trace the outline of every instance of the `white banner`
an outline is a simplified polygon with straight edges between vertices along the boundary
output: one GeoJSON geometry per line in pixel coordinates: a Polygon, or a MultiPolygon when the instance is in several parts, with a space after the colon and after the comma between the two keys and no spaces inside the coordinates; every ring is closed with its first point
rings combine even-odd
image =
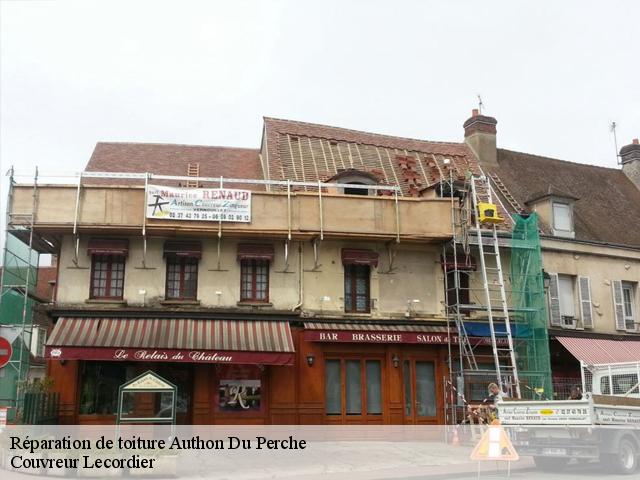
{"type": "Polygon", "coordinates": [[[147,218],[160,219],[197,221],[251,222],[251,192],[247,190],[242,190],[223,188],[182,188],[148,185],[147,190],[147,205],[146,214],[147,218]]]}

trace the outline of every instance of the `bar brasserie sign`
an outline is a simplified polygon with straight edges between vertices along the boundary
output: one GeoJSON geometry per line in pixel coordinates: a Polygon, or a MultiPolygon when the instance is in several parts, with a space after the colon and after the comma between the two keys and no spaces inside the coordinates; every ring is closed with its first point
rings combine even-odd
{"type": "Polygon", "coordinates": [[[147,189],[147,199],[146,214],[147,218],[158,219],[196,221],[251,222],[251,192],[247,190],[242,190],[223,188],[183,188],[149,185],[147,189]]]}

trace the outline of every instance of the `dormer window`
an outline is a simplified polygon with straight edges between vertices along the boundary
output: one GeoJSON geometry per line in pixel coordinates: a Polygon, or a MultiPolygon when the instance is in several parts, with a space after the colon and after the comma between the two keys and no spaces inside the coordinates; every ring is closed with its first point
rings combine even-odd
{"type": "Polygon", "coordinates": [[[378,185],[379,181],[377,177],[371,173],[354,169],[341,170],[340,172],[327,180],[327,183],[336,183],[344,185],[344,187],[339,189],[339,192],[347,195],[360,195],[364,196],[377,194],[376,190],[361,187],[359,186],[378,185]],[[345,185],[354,185],[354,187],[350,187],[345,185]]]}
{"type": "Polygon", "coordinates": [[[535,194],[528,200],[525,203],[530,210],[537,212],[543,222],[551,231],[554,236],[575,239],[574,205],[579,199],[568,192],[562,191],[554,187],[549,186],[546,191],[535,194]]]}
{"type": "MultiPolygon", "coordinates": [[[[364,196],[368,195],[369,191],[368,189],[360,188],[356,188],[344,187],[344,194],[353,195],[364,195],[364,196]]],[[[347,184],[352,185],[366,185],[365,183],[359,182],[350,182],[347,184]]]]}

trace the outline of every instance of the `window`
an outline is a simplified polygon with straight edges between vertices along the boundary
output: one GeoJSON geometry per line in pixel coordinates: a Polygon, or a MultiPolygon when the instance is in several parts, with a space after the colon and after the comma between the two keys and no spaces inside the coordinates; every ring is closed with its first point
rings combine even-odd
{"type": "Polygon", "coordinates": [[[570,327],[574,325],[574,320],[576,315],[575,310],[575,300],[574,289],[575,281],[573,276],[565,275],[558,275],[559,300],[560,306],[560,313],[563,321],[563,325],[570,327]]]}
{"type": "Polygon", "coordinates": [[[92,255],[90,294],[90,299],[123,299],[123,291],[125,267],[125,257],[117,255],[92,255]]]}
{"type": "Polygon", "coordinates": [[[382,399],[382,366],[380,360],[370,359],[326,359],[325,364],[325,410],[327,415],[344,415],[348,416],[361,415],[382,415],[383,404],[382,399]]]}
{"type": "Polygon", "coordinates": [[[166,279],[166,298],[169,300],[195,300],[197,295],[198,258],[192,257],[167,256],[166,279]]]}
{"type": "Polygon", "coordinates": [[[44,357],[45,351],[45,343],[47,334],[47,330],[44,328],[38,328],[34,330],[36,331],[35,353],[34,351],[36,357],[44,357]]]}
{"type": "Polygon", "coordinates": [[[552,202],[553,214],[553,220],[554,234],[560,236],[573,236],[574,229],[573,227],[572,208],[570,204],[557,202],[552,202]]]}
{"type": "MultiPolygon", "coordinates": [[[[446,273],[447,277],[447,284],[448,289],[446,293],[447,305],[451,307],[459,303],[461,305],[469,305],[470,301],[469,278],[470,272],[462,271],[458,271],[459,284],[458,289],[458,294],[456,295],[455,279],[456,275],[456,271],[449,271],[446,273]]],[[[468,310],[464,310],[465,314],[469,312],[468,310]]]]}
{"type": "Polygon", "coordinates": [[[370,313],[370,265],[344,264],[345,274],[344,278],[345,290],[345,312],[358,313],[370,313]]]}
{"type": "Polygon", "coordinates": [[[118,388],[126,381],[134,377],[134,372],[133,367],[115,362],[85,362],[83,365],[83,371],[81,376],[80,397],[79,414],[115,414],[117,411],[118,395],[118,388]]]}
{"type": "Polygon", "coordinates": [[[243,259],[241,262],[241,301],[256,302],[268,302],[269,298],[269,261],[256,259],[243,259]]]}
{"type": "MultiPolygon", "coordinates": [[[[615,374],[611,376],[613,384],[613,395],[639,394],[639,389],[638,374],[631,374],[615,374]]],[[[605,376],[600,379],[600,393],[604,395],[612,395],[609,376],[605,376]]]]}
{"type": "MultiPolygon", "coordinates": [[[[359,195],[366,196],[370,193],[368,189],[360,188],[356,188],[344,187],[344,194],[355,195],[359,195]]],[[[352,185],[366,185],[365,183],[359,182],[350,182],[347,184],[352,185]]]]}
{"type": "Polygon", "coordinates": [[[635,307],[634,284],[630,282],[622,282],[623,305],[623,309],[626,329],[634,331],[636,330],[635,307]]]}

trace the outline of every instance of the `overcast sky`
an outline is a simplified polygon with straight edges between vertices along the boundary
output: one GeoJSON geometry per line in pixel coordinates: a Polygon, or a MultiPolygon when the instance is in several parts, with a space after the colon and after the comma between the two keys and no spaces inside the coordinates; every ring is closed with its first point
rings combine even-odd
{"type": "Polygon", "coordinates": [[[462,141],[462,124],[482,94],[486,113],[498,118],[498,144],[502,147],[586,163],[615,167],[614,144],[608,125],[616,120],[620,147],[640,135],[640,2],[636,1],[368,1],[127,1],[1,0],[1,99],[0,150],[3,174],[12,163],[23,173],[38,165],[43,171],[81,171],[98,141],[154,142],[258,147],[263,115],[281,117],[430,140],[462,141]]]}

